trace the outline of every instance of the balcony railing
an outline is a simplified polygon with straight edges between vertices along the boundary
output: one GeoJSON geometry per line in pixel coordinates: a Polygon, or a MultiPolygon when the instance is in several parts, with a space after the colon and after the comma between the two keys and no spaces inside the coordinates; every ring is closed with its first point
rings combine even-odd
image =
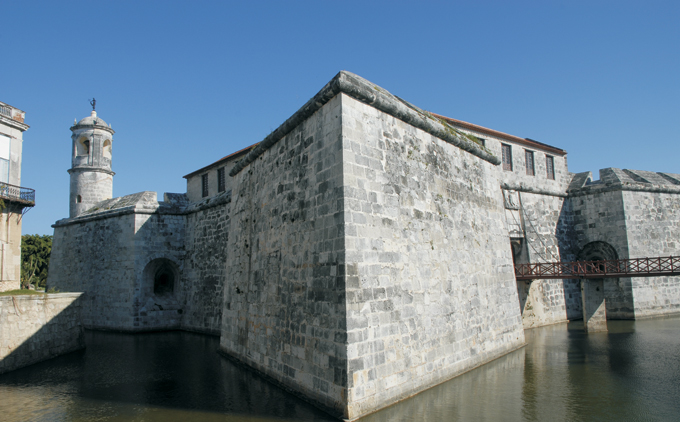
{"type": "Polygon", "coordinates": [[[11,107],[4,105],[0,105],[0,114],[7,116],[11,118],[12,116],[11,107]]]}
{"type": "Polygon", "coordinates": [[[21,203],[31,207],[35,205],[35,190],[30,188],[21,187],[5,183],[0,183],[0,199],[4,199],[21,203]]]}

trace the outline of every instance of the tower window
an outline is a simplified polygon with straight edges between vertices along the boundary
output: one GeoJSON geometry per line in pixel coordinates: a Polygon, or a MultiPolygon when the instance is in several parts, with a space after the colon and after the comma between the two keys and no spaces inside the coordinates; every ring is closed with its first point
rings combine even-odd
{"type": "Polygon", "coordinates": [[[555,180],[554,166],[554,159],[552,156],[546,155],[546,160],[547,178],[553,180],[555,180]]]}
{"type": "Polygon", "coordinates": [[[203,175],[202,176],[202,197],[206,197],[209,195],[208,184],[208,175],[207,173],[203,175]]]}
{"type": "Polygon", "coordinates": [[[225,190],[225,169],[224,167],[217,169],[218,185],[218,192],[224,192],[225,190]]]}
{"type": "Polygon", "coordinates": [[[511,171],[513,170],[512,161],[512,150],[510,145],[505,144],[501,144],[502,150],[502,156],[503,170],[511,171]]]}
{"type": "Polygon", "coordinates": [[[525,150],[526,173],[526,174],[532,176],[536,175],[535,174],[534,165],[534,153],[533,151],[525,150]]]}
{"type": "Polygon", "coordinates": [[[81,156],[85,155],[89,155],[90,149],[90,140],[86,138],[81,138],[77,144],[77,152],[76,150],[77,155],[81,156]]]}
{"type": "Polygon", "coordinates": [[[81,195],[77,195],[76,199],[76,203],[80,203],[82,202],[82,198],[81,195]]]}

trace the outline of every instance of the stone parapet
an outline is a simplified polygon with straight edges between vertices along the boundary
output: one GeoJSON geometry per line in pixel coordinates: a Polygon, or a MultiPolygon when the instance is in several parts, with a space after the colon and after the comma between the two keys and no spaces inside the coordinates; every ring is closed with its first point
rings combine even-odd
{"type": "Polygon", "coordinates": [[[59,293],[55,294],[6,296],[0,297],[0,374],[66,353],[84,348],[83,327],[81,323],[81,302],[82,293],[59,293]]]}

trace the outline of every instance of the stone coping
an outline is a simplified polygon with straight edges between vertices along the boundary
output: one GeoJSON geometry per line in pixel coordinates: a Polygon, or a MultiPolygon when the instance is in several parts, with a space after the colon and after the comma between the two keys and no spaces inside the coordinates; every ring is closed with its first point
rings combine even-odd
{"type": "Polygon", "coordinates": [[[445,121],[393,95],[386,90],[353,73],[346,71],[341,71],[312,98],[294,114],[237,162],[230,172],[230,176],[235,176],[249,164],[307,119],[338,94],[342,93],[441,139],[495,165],[499,165],[501,161],[487,149],[473,141],[445,121]]]}
{"type": "Polygon", "coordinates": [[[61,293],[47,293],[31,295],[14,295],[0,296],[0,300],[12,300],[13,297],[15,301],[16,300],[39,300],[50,299],[71,298],[75,298],[79,297],[85,293],[82,292],[65,292],[61,293]]]}
{"type": "Polygon", "coordinates": [[[616,191],[627,191],[640,192],[657,193],[680,194],[680,187],[663,186],[643,184],[625,183],[619,183],[615,184],[595,184],[576,189],[572,189],[567,192],[569,197],[576,197],[590,195],[600,193],[616,191]]]}
{"type": "Polygon", "coordinates": [[[199,202],[190,204],[184,207],[180,207],[173,205],[167,205],[163,202],[147,203],[138,203],[124,207],[107,210],[103,210],[96,213],[88,214],[73,218],[68,218],[59,220],[52,225],[53,228],[88,222],[131,214],[153,214],[176,215],[186,215],[198,212],[207,209],[226,204],[231,202],[232,195],[232,191],[230,190],[199,202]]]}

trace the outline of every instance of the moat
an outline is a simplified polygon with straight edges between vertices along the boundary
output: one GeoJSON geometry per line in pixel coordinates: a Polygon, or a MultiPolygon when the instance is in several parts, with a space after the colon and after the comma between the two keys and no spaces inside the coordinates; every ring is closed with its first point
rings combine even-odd
{"type": "MultiPolygon", "coordinates": [[[[566,421],[675,420],[680,412],[680,316],[634,321],[609,321],[609,333],[584,334],[581,322],[549,326],[526,331],[527,346],[410,399],[363,418],[361,422],[406,421],[462,421],[475,420],[534,421],[547,420],[566,421]]],[[[136,335],[88,331],[86,335],[87,350],[66,355],[0,376],[0,416],[6,421],[319,421],[334,421],[329,416],[217,354],[218,338],[185,332],[150,333],[136,335]]]]}

